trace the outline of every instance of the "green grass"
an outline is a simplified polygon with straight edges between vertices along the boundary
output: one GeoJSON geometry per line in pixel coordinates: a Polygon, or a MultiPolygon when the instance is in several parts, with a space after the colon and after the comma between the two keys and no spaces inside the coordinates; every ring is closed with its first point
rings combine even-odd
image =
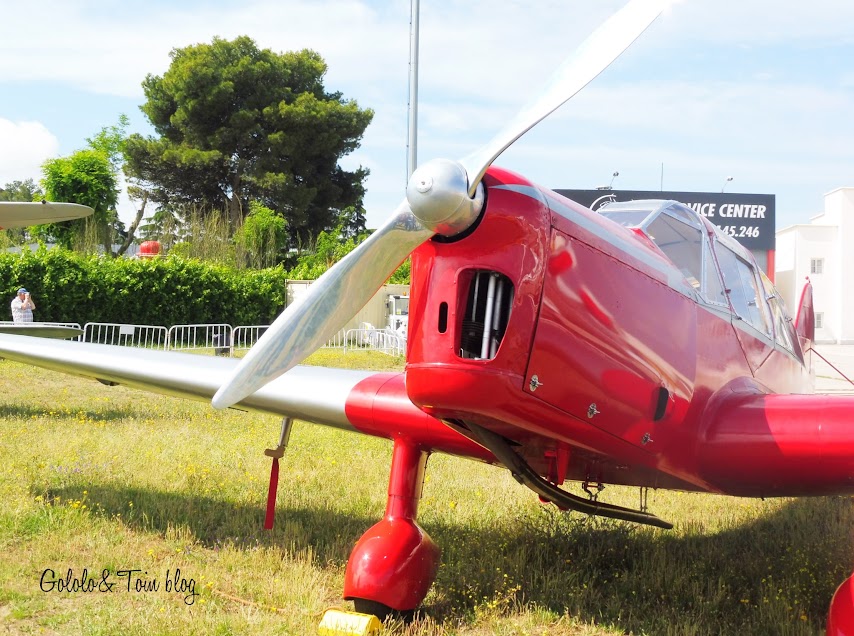
{"type": "MultiPolygon", "coordinates": [[[[207,405],[143,393],[0,361],[0,622],[10,634],[313,634],[326,607],[347,607],[340,597],[346,560],[356,539],[383,515],[391,450],[388,442],[298,422],[281,466],[276,525],[271,533],[262,529],[270,462],[262,450],[276,445],[280,424],[275,418],[209,409],[207,405]],[[38,583],[44,570],[81,572],[84,567],[98,579],[105,568],[114,582],[117,570],[139,569],[162,587],[156,592],[42,592],[38,583]],[[165,575],[178,569],[198,595],[189,606],[182,594],[163,590],[165,575]]],[[[849,573],[854,555],[851,533],[854,517],[850,497],[763,501],[680,493],[650,492],[650,511],[676,524],[668,531],[562,513],[542,505],[503,470],[437,454],[430,459],[419,521],[443,549],[442,564],[419,621],[408,627],[393,626],[389,633],[482,635],[731,634],[820,634],[833,590],[849,573]]],[[[381,369],[400,368],[402,361],[367,352],[320,351],[313,363],[381,369]]],[[[636,506],[637,489],[607,488],[602,497],[609,502],[636,506]]]]}

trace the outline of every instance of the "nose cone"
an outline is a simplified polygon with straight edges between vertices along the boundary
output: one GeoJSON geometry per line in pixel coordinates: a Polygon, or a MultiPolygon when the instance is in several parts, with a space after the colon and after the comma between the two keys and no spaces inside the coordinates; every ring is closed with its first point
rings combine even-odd
{"type": "Polygon", "coordinates": [[[437,159],[426,163],[414,172],[407,186],[406,197],[414,215],[425,227],[442,236],[453,236],[467,229],[477,220],[483,205],[483,189],[480,185],[474,198],[468,197],[468,179],[464,168],[459,162],[443,159],[437,159]]]}

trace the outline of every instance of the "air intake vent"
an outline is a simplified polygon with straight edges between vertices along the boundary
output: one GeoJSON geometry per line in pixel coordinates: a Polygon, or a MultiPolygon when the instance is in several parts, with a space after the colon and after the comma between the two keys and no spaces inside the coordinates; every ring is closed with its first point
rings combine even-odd
{"type": "Polygon", "coordinates": [[[513,285],[508,277],[493,271],[474,271],[470,283],[466,306],[462,321],[460,341],[460,357],[468,359],[490,359],[494,358],[504,336],[509,319],[514,293],[513,285]]]}

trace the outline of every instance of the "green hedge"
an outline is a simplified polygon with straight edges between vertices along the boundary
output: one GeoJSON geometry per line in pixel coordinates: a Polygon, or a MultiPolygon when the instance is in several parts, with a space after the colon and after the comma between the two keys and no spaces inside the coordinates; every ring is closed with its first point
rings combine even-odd
{"type": "Polygon", "coordinates": [[[237,270],[200,261],[173,257],[162,259],[116,259],[91,255],[83,255],[61,249],[48,250],[41,248],[34,252],[26,249],[20,254],[0,253],[0,300],[5,299],[5,311],[0,308],[0,320],[12,320],[9,305],[21,285],[30,291],[37,306],[34,320],[49,322],[98,322],[171,326],[177,324],[227,323],[234,326],[270,324],[286,305],[286,274],[281,268],[258,270],[237,270]]]}

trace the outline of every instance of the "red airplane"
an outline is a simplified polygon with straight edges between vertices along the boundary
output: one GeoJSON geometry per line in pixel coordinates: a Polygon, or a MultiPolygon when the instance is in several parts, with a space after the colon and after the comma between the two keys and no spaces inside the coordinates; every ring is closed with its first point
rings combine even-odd
{"type": "MultiPolygon", "coordinates": [[[[394,217],[314,284],[305,298],[287,308],[242,361],[77,343],[32,344],[32,340],[0,335],[0,355],[6,358],[153,391],[192,398],[285,416],[280,447],[270,455],[282,455],[292,417],[391,439],[393,452],[385,516],[358,541],[347,564],[343,594],[361,612],[378,616],[414,610],[426,596],[439,568],[440,550],[415,521],[429,454],[439,451],[504,466],[522,484],[561,508],[667,528],[671,525],[645,509],[628,509],[573,495],[561,487],[566,481],[674,489],[751,497],[812,496],[854,492],[854,429],[849,425],[852,397],[814,395],[811,346],[815,331],[811,287],[806,284],[793,324],[780,296],[748,251],[685,205],[670,200],[614,203],[596,213],[491,163],[507,146],[574,94],[618,56],[661,13],[664,1],[634,0],[601,27],[561,69],[552,85],[484,148],[458,162],[437,160],[416,169],[394,217]],[[411,252],[412,276],[406,372],[378,373],[294,366],[352,317],[411,252]]],[[[840,587],[831,605],[827,634],[854,634],[854,585],[851,578],[840,587]]],[[[268,521],[273,511],[277,472],[274,460],[268,521]]]]}

